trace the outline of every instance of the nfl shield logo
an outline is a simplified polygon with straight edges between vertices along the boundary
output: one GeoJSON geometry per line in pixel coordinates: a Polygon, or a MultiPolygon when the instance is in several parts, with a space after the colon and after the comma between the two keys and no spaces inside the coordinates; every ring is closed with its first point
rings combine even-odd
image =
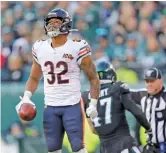
{"type": "Polygon", "coordinates": [[[153,71],[154,70],[150,70],[145,74],[149,77],[150,77],[153,71]]]}

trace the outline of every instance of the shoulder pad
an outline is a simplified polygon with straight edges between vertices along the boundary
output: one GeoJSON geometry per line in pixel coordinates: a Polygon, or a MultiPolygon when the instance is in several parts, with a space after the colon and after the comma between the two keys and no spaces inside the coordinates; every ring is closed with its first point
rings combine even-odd
{"type": "Polygon", "coordinates": [[[129,89],[128,84],[121,81],[119,81],[120,89],[121,94],[129,93],[129,89]]]}
{"type": "Polygon", "coordinates": [[[83,40],[81,40],[80,43],[80,45],[84,45],[82,46],[88,45],[87,41],[83,40]]]}
{"type": "Polygon", "coordinates": [[[128,85],[129,84],[123,83],[119,86],[124,89],[129,89],[128,85]]]}
{"type": "Polygon", "coordinates": [[[118,92],[120,91],[120,86],[119,82],[115,82],[112,84],[109,85],[113,88],[113,91],[118,92]]]}
{"type": "Polygon", "coordinates": [[[81,55],[85,55],[85,53],[87,53],[91,52],[91,49],[89,45],[85,40],[81,40],[80,42],[77,42],[77,46],[76,44],[77,48],[78,56],[81,57],[83,56],[81,55]]]}
{"type": "Polygon", "coordinates": [[[88,52],[92,51],[91,50],[90,46],[89,45],[85,40],[81,40],[81,42],[79,44],[79,49],[80,51],[85,49],[85,47],[88,52]]]}
{"type": "Polygon", "coordinates": [[[37,40],[33,45],[32,50],[36,50],[44,41],[47,41],[45,40],[37,40]]]}

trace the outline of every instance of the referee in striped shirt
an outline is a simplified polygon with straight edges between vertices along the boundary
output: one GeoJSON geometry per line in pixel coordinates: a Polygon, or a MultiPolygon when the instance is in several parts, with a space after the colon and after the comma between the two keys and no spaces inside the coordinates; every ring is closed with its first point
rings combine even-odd
{"type": "MultiPolygon", "coordinates": [[[[131,97],[137,104],[141,105],[142,110],[145,114],[147,119],[151,126],[152,132],[149,142],[151,142],[153,147],[156,151],[153,152],[164,153],[166,153],[166,91],[163,85],[163,81],[161,71],[156,68],[152,68],[147,71],[145,75],[145,79],[146,89],[135,90],[131,90],[130,92],[131,97]]],[[[148,147],[143,151],[148,152],[149,147],[148,147]]],[[[149,153],[154,153],[151,151],[149,151],[149,153]]]]}

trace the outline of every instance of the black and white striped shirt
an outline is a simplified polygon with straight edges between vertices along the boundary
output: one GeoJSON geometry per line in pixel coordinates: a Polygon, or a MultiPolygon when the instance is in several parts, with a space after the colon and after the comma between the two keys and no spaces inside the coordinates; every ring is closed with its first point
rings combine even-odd
{"type": "Polygon", "coordinates": [[[146,89],[134,90],[130,90],[131,94],[130,92],[131,97],[136,103],[140,105],[141,103],[142,110],[145,114],[147,119],[151,126],[152,130],[152,132],[153,136],[151,141],[156,144],[160,143],[161,142],[166,142],[166,90],[163,90],[166,88],[162,87],[164,88],[157,94],[153,96],[151,96],[148,94],[146,89]]]}

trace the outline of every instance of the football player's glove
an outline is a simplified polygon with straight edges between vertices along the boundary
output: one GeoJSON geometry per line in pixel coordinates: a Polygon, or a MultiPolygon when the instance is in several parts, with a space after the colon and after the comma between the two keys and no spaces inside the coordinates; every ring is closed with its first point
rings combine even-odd
{"type": "Polygon", "coordinates": [[[97,107],[97,100],[95,99],[91,99],[91,101],[88,108],[86,109],[86,113],[88,117],[92,118],[92,119],[98,116],[97,107]]]}
{"type": "Polygon", "coordinates": [[[17,113],[18,113],[20,109],[22,104],[25,103],[29,103],[35,106],[35,104],[31,101],[29,96],[27,96],[24,92],[24,97],[21,97],[20,95],[20,100],[21,100],[16,106],[15,108],[17,113]]]}

